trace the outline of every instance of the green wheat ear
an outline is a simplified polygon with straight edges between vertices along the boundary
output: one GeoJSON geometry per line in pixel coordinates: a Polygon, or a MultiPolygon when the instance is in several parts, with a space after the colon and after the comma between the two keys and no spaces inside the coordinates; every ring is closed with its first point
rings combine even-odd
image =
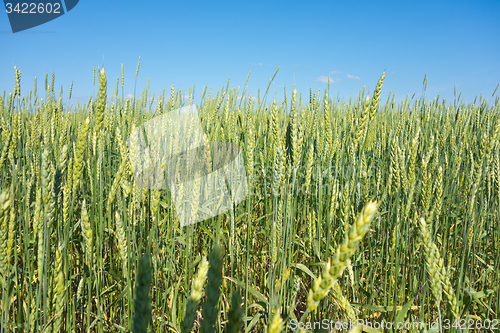
{"type": "Polygon", "coordinates": [[[305,319],[307,314],[316,309],[321,301],[328,293],[337,279],[342,273],[346,266],[347,261],[355,252],[361,242],[377,212],[379,205],[375,202],[369,202],[365,206],[355,222],[351,227],[349,233],[342,243],[337,249],[332,259],[326,263],[322,275],[314,280],[312,289],[310,289],[307,299],[307,306],[306,310],[301,319],[302,323],[305,319]]]}
{"type": "Polygon", "coordinates": [[[10,261],[7,255],[8,250],[7,248],[7,244],[9,221],[9,212],[11,205],[11,198],[9,190],[4,190],[0,195],[0,239],[1,243],[0,248],[0,273],[2,276],[1,282],[4,282],[8,273],[9,261],[10,261]]]}
{"type": "Polygon", "coordinates": [[[427,269],[430,277],[431,287],[431,292],[435,298],[436,306],[439,308],[442,298],[443,291],[449,303],[452,315],[455,319],[459,319],[460,311],[454,290],[450,280],[444,267],[444,262],[441,256],[438,248],[432,239],[431,233],[425,219],[421,218],[420,221],[420,226],[421,232],[420,236],[424,245],[425,256],[427,269]]]}
{"type": "Polygon", "coordinates": [[[200,301],[203,295],[203,286],[206,280],[208,272],[209,264],[205,257],[203,257],[198,267],[197,276],[192,280],[191,292],[187,301],[186,308],[186,312],[183,320],[181,324],[181,333],[189,333],[193,327],[197,309],[200,301]]]}
{"type": "Polygon", "coordinates": [[[240,333],[243,322],[242,320],[243,316],[243,309],[241,305],[242,299],[239,292],[236,290],[232,297],[231,309],[228,314],[228,321],[226,325],[226,333],[240,333]]]}
{"type": "Polygon", "coordinates": [[[378,81],[376,87],[374,91],[373,97],[371,101],[369,116],[370,120],[375,116],[379,103],[380,95],[383,84],[385,77],[385,71],[384,71],[378,81]]]}
{"type": "Polygon", "coordinates": [[[274,315],[272,317],[269,323],[267,332],[270,333],[278,333],[282,332],[284,328],[284,324],[283,319],[282,319],[280,314],[281,310],[279,308],[274,315]]]}
{"type": "Polygon", "coordinates": [[[215,244],[209,256],[210,266],[208,272],[208,282],[206,288],[206,299],[202,307],[202,312],[203,318],[200,325],[200,333],[215,333],[215,324],[219,316],[218,304],[220,295],[220,289],[222,282],[222,262],[223,254],[222,250],[218,244],[215,244]]]}
{"type": "Polygon", "coordinates": [[[149,255],[145,255],[139,260],[136,277],[135,299],[134,304],[134,312],[133,333],[147,333],[149,323],[151,320],[151,301],[149,296],[149,292],[151,284],[151,267],[149,257],[149,255]]]}

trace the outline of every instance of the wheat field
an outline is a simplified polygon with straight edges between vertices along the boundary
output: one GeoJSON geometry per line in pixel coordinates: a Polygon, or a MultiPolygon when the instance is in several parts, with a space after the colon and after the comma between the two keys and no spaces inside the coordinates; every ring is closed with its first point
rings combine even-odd
{"type": "Polygon", "coordinates": [[[384,72],[371,96],[363,89],[348,101],[332,97],[329,89],[303,93],[284,87],[282,102],[269,98],[269,87],[254,97],[228,83],[217,91],[204,87],[198,113],[207,142],[231,142],[241,147],[245,162],[248,192],[244,201],[214,218],[182,227],[169,190],[141,189],[134,180],[134,153],[126,143],[134,128],[158,116],[194,103],[194,86],[185,100],[183,91],[172,86],[170,92],[152,96],[149,87],[138,97],[125,99],[123,70],[113,87],[102,68],[94,69],[94,85],[99,91],[85,105],[71,103],[71,87],[64,93],[55,89],[55,75],[45,77],[43,92],[21,81],[21,69],[15,68],[14,89],[0,97],[0,232],[1,332],[278,332],[334,330],[312,327],[325,318],[334,322],[365,322],[349,331],[383,332],[382,323],[442,322],[442,328],[406,327],[406,331],[500,330],[500,224],[500,112],[498,96],[492,103],[482,96],[468,105],[455,93],[455,100],[408,98],[397,104],[393,93],[386,101],[380,101],[384,72]]]}

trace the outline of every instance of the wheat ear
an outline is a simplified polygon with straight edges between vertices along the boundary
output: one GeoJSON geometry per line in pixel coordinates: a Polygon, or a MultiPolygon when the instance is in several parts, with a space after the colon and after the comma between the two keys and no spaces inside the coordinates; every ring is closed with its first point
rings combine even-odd
{"type": "Polygon", "coordinates": [[[453,288],[445,270],[443,260],[436,245],[432,240],[431,234],[423,217],[420,221],[421,234],[421,238],[424,245],[426,264],[430,277],[432,294],[435,298],[436,306],[439,308],[442,298],[442,294],[443,288],[451,309],[452,314],[455,319],[459,319],[459,309],[453,288]]]}
{"type": "Polygon", "coordinates": [[[125,274],[127,272],[128,256],[128,248],[127,239],[124,226],[121,217],[120,213],[116,210],[115,215],[116,233],[118,241],[118,244],[121,260],[122,258],[123,270],[125,274]]]}
{"type": "Polygon", "coordinates": [[[149,256],[147,255],[139,260],[136,277],[135,297],[134,306],[134,312],[133,333],[147,333],[148,326],[151,319],[151,301],[149,295],[149,291],[151,284],[151,266],[149,256]]]}
{"type": "Polygon", "coordinates": [[[2,282],[6,281],[6,275],[8,274],[9,264],[9,259],[7,255],[8,250],[7,247],[7,243],[9,223],[9,212],[11,204],[11,198],[9,190],[4,190],[0,195],[0,272],[2,276],[2,282]]]}
{"type": "Polygon", "coordinates": [[[92,256],[93,232],[88,214],[86,206],[85,198],[82,204],[81,215],[81,226],[84,242],[85,253],[87,264],[90,268],[92,261],[92,256]]]}
{"type": "Polygon", "coordinates": [[[223,254],[219,245],[215,244],[209,256],[209,260],[210,264],[208,272],[208,282],[206,288],[206,299],[202,307],[202,312],[203,318],[200,325],[200,333],[215,333],[215,324],[219,315],[218,305],[220,293],[220,289],[222,282],[222,260],[223,254]]]}
{"type": "Polygon", "coordinates": [[[278,309],[274,314],[271,319],[268,326],[268,333],[278,333],[282,332],[284,328],[284,324],[285,324],[280,314],[281,310],[282,309],[278,309]]]}
{"type": "Polygon", "coordinates": [[[205,283],[207,277],[209,264],[206,258],[207,257],[203,257],[198,267],[197,275],[192,282],[191,288],[191,292],[187,301],[186,308],[186,312],[183,320],[181,324],[181,333],[189,333],[192,329],[194,325],[194,321],[196,316],[196,311],[201,299],[203,295],[203,286],[205,283]]]}
{"type": "Polygon", "coordinates": [[[87,139],[87,134],[90,122],[90,118],[87,118],[83,125],[81,130],[78,134],[77,142],[76,146],[74,162],[73,171],[73,191],[74,193],[80,181],[80,178],[82,175],[84,163],[84,155],[86,147],[87,139]]]}
{"type": "Polygon", "coordinates": [[[226,333],[240,333],[243,322],[242,320],[243,316],[242,299],[239,292],[235,291],[232,297],[231,309],[228,314],[228,321],[226,325],[226,333]]]}
{"type": "Polygon", "coordinates": [[[314,280],[312,289],[309,292],[307,299],[307,306],[306,310],[301,319],[301,323],[305,319],[308,313],[316,309],[322,299],[326,296],[336,280],[341,274],[345,268],[348,259],[353,255],[367,231],[378,209],[378,205],[374,202],[371,202],[366,205],[356,221],[351,227],[349,233],[342,244],[336,251],[332,260],[327,262],[324,268],[322,276],[320,276],[314,280]]]}
{"type": "Polygon", "coordinates": [[[65,297],[65,287],[64,280],[65,282],[64,273],[64,264],[61,249],[61,245],[56,251],[56,286],[54,295],[55,307],[56,315],[55,313],[56,318],[54,324],[54,332],[60,332],[64,318],[63,314],[65,297]]]}
{"type": "Polygon", "coordinates": [[[385,77],[385,70],[379,79],[379,80],[374,91],[373,97],[371,103],[369,116],[370,120],[375,116],[379,103],[380,95],[382,87],[385,77]]]}

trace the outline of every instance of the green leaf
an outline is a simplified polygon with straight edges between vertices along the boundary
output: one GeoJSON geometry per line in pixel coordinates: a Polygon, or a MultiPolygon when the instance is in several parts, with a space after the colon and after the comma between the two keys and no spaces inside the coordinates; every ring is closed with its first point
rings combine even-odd
{"type": "Polygon", "coordinates": [[[403,307],[396,317],[394,321],[394,323],[404,322],[405,317],[412,304],[416,297],[416,295],[408,301],[403,307]]]}
{"type": "Polygon", "coordinates": [[[495,290],[489,289],[478,292],[472,288],[464,288],[464,289],[471,297],[476,302],[482,298],[483,298],[493,293],[494,291],[495,290]]]}
{"type": "Polygon", "coordinates": [[[315,280],[317,278],[314,273],[313,273],[305,266],[306,265],[293,263],[289,266],[291,267],[295,267],[300,270],[312,277],[315,280]]]}
{"type": "MultiPolygon", "coordinates": [[[[250,323],[247,327],[245,333],[249,333],[257,323],[261,316],[261,313],[257,313],[253,318],[250,323]]],[[[248,316],[247,319],[249,318],[248,316]]]]}
{"type": "MultiPolygon", "coordinates": [[[[269,302],[267,298],[254,288],[250,286],[249,285],[248,290],[249,292],[260,301],[262,302],[268,306],[269,304],[269,302]]],[[[224,276],[225,279],[227,279],[232,282],[237,284],[240,288],[245,289],[245,283],[229,277],[224,276]]]]}

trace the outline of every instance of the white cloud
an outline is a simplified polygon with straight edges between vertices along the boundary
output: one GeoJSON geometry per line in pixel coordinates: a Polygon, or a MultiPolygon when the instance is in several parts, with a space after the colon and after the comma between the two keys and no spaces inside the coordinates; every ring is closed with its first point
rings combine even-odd
{"type": "Polygon", "coordinates": [[[338,71],[332,71],[331,74],[339,74],[342,72],[338,71]]]}
{"type": "Polygon", "coordinates": [[[130,94],[128,94],[125,96],[127,99],[131,99],[130,100],[134,98],[134,95],[130,94]]]}
{"type": "Polygon", "coordinates": [[[346,77],[351,79],[355,79],[359,80],[361,78],[358,76],[354,76],[349,74],[347,75],[346,76],[346,77]]]}
{"type": "MultiPolygon", "coordinates": [[[[256,97],[254,96],[251,97],[252,101],[256,101],[256,97]]],[[[241,100],[242,98],[242,96],[237,96],[237,100],[241,100]]],[[[244,96],[243,98],[247,99],[249,95],[244,96]]]]}
{"type": "MultiPolygon", "coordinates": [[[[316,78],[315,77],[315,81],[323,82],[324,83],[328,83],[328,81],[329,77],[327,76],[320,76],[316,78]]],[[[334,83],[338,81],[334,81],[333,78],[330,77],[330,83],[334,83]]]]}
{"type": "Polygon", "coordinates": [[[261,63],[254,63],[256,62],[252,63],[252,65],[257,66],[263,66],[263,63],[259,62],[261,63]]]}

